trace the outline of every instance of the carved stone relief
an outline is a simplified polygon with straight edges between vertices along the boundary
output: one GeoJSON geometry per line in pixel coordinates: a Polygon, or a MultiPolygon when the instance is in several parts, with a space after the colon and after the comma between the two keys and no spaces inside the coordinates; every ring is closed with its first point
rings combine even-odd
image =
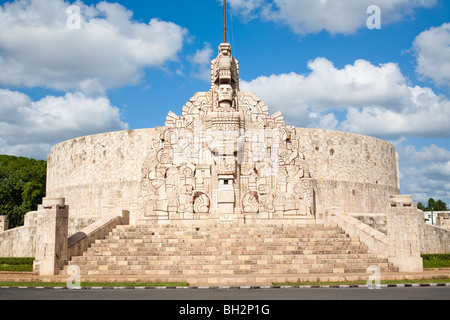
{"type": "Polygon", "coordinates": [[[204,193],[198,191],[194,193],[194,212],[197,213],[208,213],[210,209],[210,200],[208,196],[204,193]]]}
{"type": "Polygon", "coordinates": [[[274,217],[312,215],[313,193],[307,161],[301,151],[302,146],[294,128],[285,126],[283,115],[279,112],[270,116],[266,105],[252,92],[239,91],[239,64],[231,55],[231,49],[227,43],[219,47],[219,55],[211,64],[211,91],[198,93],[182,108],[182,117],[170,112],[166,120],[166,126],[159,129],[159,137],[150,141],[153,147],[142,170],[142,194],[149,216],[164,216],[162,211],[170,211],[171,216],[194,220],[198,214],[228,214],[243,213],[265,218],[274,217]]]}

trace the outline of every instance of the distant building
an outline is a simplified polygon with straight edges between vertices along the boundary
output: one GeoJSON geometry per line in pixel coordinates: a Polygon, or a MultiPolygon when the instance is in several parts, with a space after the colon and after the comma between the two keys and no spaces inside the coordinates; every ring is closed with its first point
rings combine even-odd
{"type": "Polygon", "coordinates": [[[425,223],[431,225],[443,227],[448,226],[445,228],[450,229],[450,223],[449,221],[450,211],[424,211],[424,215],[425,223]]]}
{"type": "Polygon", "coordinates": [[[436,223],[437,226],[445,228],[450,230],[450,211],[439,211],[441,212],[437,212],[437,216],[436,223]]]}

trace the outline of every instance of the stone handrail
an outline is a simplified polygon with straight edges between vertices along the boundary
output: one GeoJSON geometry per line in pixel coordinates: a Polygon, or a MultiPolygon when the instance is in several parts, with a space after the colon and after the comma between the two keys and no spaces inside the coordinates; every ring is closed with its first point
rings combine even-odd
{"type": "Polygon", "coordinates": [[[90,225],[78,232],[72,235],[68,239],[68,257],[69,259],[74,256],[81,256],[95,240],[104,238],[118,225],[125,225],[129,224],[129,211],[121,210],[116,213],[110,214],[103,217],[99,219],[90,225]]]}
{"type": "Polygon", "coordinates": [[[337,209],[330,209],[327,214],[326,222],[332,225],[336,225],[342,229],[351,237],[358,237],[362,243],[368,247],[370,251],[386,258],[389,258],[389,240],[388,236],[353,217],[337,209]]]}

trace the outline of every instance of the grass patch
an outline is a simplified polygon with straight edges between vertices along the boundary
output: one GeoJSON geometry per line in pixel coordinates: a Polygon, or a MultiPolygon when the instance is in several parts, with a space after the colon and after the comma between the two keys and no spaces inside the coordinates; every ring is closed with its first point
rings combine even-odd
{"type": "MultiPolygon", "coordinates": [[[[82,282],[80,287],[186,287],[190,284],[184,282],[180,282],[156,283],[114,283],[82,282]]],[[[67,282],[0,282],[0,286],[7,287],[67,287],[67,282]]]]}
{"type": "MultiPolygon", "coordinates": [[[[322,286],[345,285],[365,285],[368,283],[365,281],[351,281],[347,282],[300,282],[294,283],[290,282],[286,283],[273,283],[274,286],[322,286]]],[[[426,279],[404,280],[381,280],[379,284],[409,284],[432,283],[450,283],[450,277],[445,279],[426,279]]]]}
{"type": "Polygon", "coordinates": [[[126,282],[112,283],[94,283],[86,282],[81,284],[82,287],[185,287],[189,286],[189,284],[185,282],[179,282],[157,283],[130,283],[126,282]]]}
{"type": "Polygon", "coordinates": [[[33,270],[33,266],[25,265],[16,265],[0,264],[0,271],[13,272],[32,272],[33,270]]]}
{"type": "Polygon", "coordinates": [[[450,268],[450,254],[424,254],[420,256],[423,258],[423,267],[426,268],[450,268]]]}
{"type": "Polygon", "coordinates": [[[0,258],[0,271],[26,272],[30,272],[33,271],[33,263],[35,259],[33,258],[0,258]]]}

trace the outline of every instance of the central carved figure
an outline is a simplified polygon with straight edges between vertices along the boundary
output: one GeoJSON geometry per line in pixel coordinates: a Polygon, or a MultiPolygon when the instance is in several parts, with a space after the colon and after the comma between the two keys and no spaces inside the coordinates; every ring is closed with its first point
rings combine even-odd
{"type": "Polygon", "coordinates": [[[233,95],[234,95],[232,86],[228,84],[221,84],[219,87],[218,91],[218,95],[219,107],[222,108],[230,108],[233,100],[233,95]]]}
{"type": "Polygon", "coordinates": [[[239,62],[231,56],[231,47],[227,42],[219,45],[219,56],[211,62],[211,88],[209,92],[198,92],[183,108],[181,117],[170,111],[164,128],[157,128],[160,132],[159,137],[151,141],[153,148],[143,166],[142,175],[142,198],[145,215],[143,219],[216,219],[223,222],[252,219],[314,218],[314,184],[309,174],[308,166],[301,151],[301,142],[296,137],[295,128],[286,126],[282,114],[278,112],[270,116],[266,105],[252,92],[239,91],[239,62]]]}

